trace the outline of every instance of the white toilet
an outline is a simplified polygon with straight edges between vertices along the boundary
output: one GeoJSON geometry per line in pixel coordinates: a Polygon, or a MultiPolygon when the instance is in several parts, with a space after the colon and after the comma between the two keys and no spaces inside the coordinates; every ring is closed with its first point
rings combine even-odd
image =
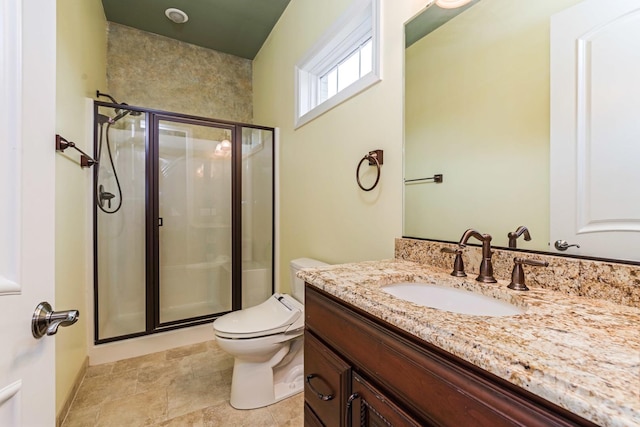
{"type": "Polygon", "coordinates": [[[302,391],[304,386],[303,348],[304,316],[304,281],[295,276],[300,269],[328,265],[323,262],[307,258],[301,258],[290,261],[292,296],[285,294],[274,294],[266,301],[256,306],[226,314],[214,321],[213,327],[219,347],[235,357],[232,380],[230,402],[233,407],[239,409],[251,409],[269,405],[302,391]]]}

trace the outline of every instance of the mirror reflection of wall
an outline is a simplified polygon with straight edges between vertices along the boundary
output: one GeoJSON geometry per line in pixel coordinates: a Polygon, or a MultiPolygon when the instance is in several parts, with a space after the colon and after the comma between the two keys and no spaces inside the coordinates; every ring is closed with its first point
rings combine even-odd
{"type": "Polygon", "coordinates": [[[518,241],[519,248],[549,251],[549,19],[551,15],[575,4],[581,0],[548,0],[535,2],[520,0],[483,0],[406,49],[405,78],[405,179],[421,178],[440,173],[445,176],[442,184],[427,183],[405,184],[404,236],[456,241],[468,227],[493,235],[493,244],[507,247],[507,234],[523,224],[530,229],[531,242],[518,241]]]}

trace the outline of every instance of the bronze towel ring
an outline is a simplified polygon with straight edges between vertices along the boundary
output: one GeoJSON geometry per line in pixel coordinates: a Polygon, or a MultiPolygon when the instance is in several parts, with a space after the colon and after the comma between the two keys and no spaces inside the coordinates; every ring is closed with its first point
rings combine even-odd
{"type": "Polygon", "coordinates": [[[357,183],[360,188],[365,191],[370,191],[374,189],[377,185],[379,181],[381,173],[381,166],[383,163],[383,150],[375,150],[368,153],[362,158],[357,167],[356,172],[356,177],[357,183]],[[368,188],[365,188],[360,181],[359,176],[359,172],[360,168],[365,160],[369,160],[369,165],[371,166],[375,165],[377,168],[377,174],[376,179],[372,186],[368,188]]]}

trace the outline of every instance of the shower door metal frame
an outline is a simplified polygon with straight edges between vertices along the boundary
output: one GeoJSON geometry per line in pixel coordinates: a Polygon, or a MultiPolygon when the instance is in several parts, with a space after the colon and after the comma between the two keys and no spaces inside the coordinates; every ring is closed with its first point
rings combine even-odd
{"type": "Polygon", "coordinates": [[[169,121],[175,123],[218,128],[230,131],[232,136],[231,173],[231,251],[232,311],[241,308],[241,278],[242,274],[241,263],[236,261],[241,259],[241,180],[242,163],[240,134],[240,130],[237,125],[221,123],[217,121],[180,117],[163,114],[153,114],[152,119],[152,124],[149,129],[150,139],[150,152],[152,161],[150,187],[150,210],[148,205],[147,227],[147,329],[162,330],[186,323],[195,324],[199,322],[205,322],[221,314],[205,315],[162,323],[160,319],[160,246],[159,148],[160,142],[159,125],[160,121],[169,121]],[[240,277],[240,286],[236,281],[240,277]]]}
{"type": "MultiPolygon", "coordinates": [[[[232,242],[231,259],[232,312],[242,307],[242,128],[247,128],[270,131],[272,135],[272,154],[271,165],[272,169],[271,196],[272,233],[271,240],[271,294],[275,287],[275,209],[276,191],[275,182],[275,146],[276,128],[245,123],[225,121],[159,110],[149,109],[122,104],[116,104],[99,101],[94,101],[94,117],[98,115],[98,107],[128,109],[144,113],[147,126],[145,134],[145,261],[145,331],[99,339],[98,274],[98,210],[95,203],[96,197],[94,184],[92,197],[93,215],[94,306],[94,344],[100,344],[123,340],[207,323],[229,311],[168,322],[160,323],[159,287],[160,283],[159,266],[159,158],[158,154],[159,144],[158,124],[160,120],[164,120],[179,123],[223,128],[232,131],[231,194],[231,238],[232,242]]],[[[94,142],[97,141],[99,127],[94,118],[94,142]]],[[[94,181],[98,176],[98,168],[94,168],[94,181]]],[[[97,148],[94,143],[94,156],[97,148]]]]}

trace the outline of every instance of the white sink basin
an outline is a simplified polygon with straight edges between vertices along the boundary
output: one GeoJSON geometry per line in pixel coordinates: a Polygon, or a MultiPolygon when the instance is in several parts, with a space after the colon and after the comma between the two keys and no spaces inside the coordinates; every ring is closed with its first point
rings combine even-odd
{"type": "Polygon", "coordinates": [[[465,290],[423,283],[410,283],[406,282],[387,285],[380,287],[383,291],[401,299],[420,305],[457,313],[470,315],[489,316],[507,316],[523,314],[524,310],[512,304],[490,297],[465,290]]]}

